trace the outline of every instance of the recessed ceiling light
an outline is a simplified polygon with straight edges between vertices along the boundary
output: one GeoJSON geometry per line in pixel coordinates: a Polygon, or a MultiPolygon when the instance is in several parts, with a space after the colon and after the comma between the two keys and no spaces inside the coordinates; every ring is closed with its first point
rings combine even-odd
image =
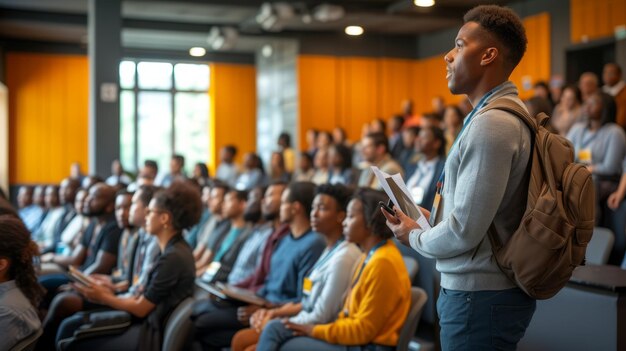
{"type": "Polygon", "coordinates": [[[189,54],[192,56],[196,57],[200,57],[205,56],[206,52],[205,48],[201,47],[193,47],[189,50],[189,54]]]}
{"type": "Polygon", "coordinates": [[[435,1],[433,0],[414,0],[414,4],[419,7],[432,7],[435,3],[435,1]]]}
{"type": "Polygon", "coordinates": [[[345,32],[347,35],[356,36],[362,35],[364,33],[364,29],[360,26],[348,26],[345,28],[345,32]]]}

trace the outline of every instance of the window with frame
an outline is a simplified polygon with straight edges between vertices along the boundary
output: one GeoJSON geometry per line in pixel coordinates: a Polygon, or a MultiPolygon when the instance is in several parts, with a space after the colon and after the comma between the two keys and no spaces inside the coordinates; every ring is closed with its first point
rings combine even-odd
{"type": "Polygon", "coordinates": [[[177,63],[158,61],[143,61],[125,60],[120,63],[120,159],[126,170],[135,171],[148,159],[158,161],[160,172],[165,173],[169,171],[169,160],[173,154],[181,154],[186,158],[185,169],[188,175],[196,162],[207,162],[209,143],[208,139],[209,131],[209,66],[205,64],[177,63]]]}

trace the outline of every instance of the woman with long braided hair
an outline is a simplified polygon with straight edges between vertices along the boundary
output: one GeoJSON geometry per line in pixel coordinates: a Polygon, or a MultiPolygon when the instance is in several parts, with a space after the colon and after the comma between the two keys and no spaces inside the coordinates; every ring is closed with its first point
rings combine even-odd
{"type": "Polygon", "coordinates": [[[30,234],[20,219],[13,215],[0,215],[0,329],[3,335],[0,341],[0,350],[8,350],[18,342],[36,332],[41,326],[36,310],[44,291],[38,282],[33,264],[33,257],[38,255],[38,246],[30,239],[30,234]]]}

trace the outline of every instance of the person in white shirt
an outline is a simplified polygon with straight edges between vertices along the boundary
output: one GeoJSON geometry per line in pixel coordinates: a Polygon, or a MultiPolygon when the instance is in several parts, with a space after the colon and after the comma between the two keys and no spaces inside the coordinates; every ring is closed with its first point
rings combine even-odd
{"type": "Polygon", "coordinates": [[[431,208],[434,200],[438,178],[443,170],[445,163],[446,142],[444,132],[438,127],[430,126],[432,127],[421,128],[418,140],[423,157],[418,161],[415,170],[408,180],[407,185],[416,204],[427,209],[431,208]]]}

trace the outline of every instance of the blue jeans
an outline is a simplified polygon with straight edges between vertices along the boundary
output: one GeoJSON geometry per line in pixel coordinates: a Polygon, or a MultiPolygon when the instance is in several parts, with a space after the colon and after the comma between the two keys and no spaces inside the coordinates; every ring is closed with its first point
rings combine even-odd
{"type": "MultiPolygon", "coordinates": [[[[394,351],[396,347],[376,345],[371,344],[362,346],[351,346],[331,344],[321,340],[309,337],[295,337],[288,340],[280,349],[282,351],[300,351],[305,350],[328,351],[394,351]]],[[[266,350],[261,348],[257,344],[257,350],[266,350]]]]}
{"type": "Polygon", "coordinates": [[[293,331],[286,328],[280,319],[274,319],[269,322],[264,328],[261,334],[257,343],[257,349],[267,351],[274,351],[279,350],[280,346],[284,343],[290,339],[294,338],[293,331]]]}
{"type": "Polygon", "coordinates": [[[442,351],[455,350],[515,350],[517,344],[522,337],[532,318],[536,307],[536,301],[525,294],[521,289],[517,288],[499,291],[478,291],[472,292],[451,290],[442,288],[437,302],[437,309],[440,321],[440,329],[441,347],[442,351]]]}

